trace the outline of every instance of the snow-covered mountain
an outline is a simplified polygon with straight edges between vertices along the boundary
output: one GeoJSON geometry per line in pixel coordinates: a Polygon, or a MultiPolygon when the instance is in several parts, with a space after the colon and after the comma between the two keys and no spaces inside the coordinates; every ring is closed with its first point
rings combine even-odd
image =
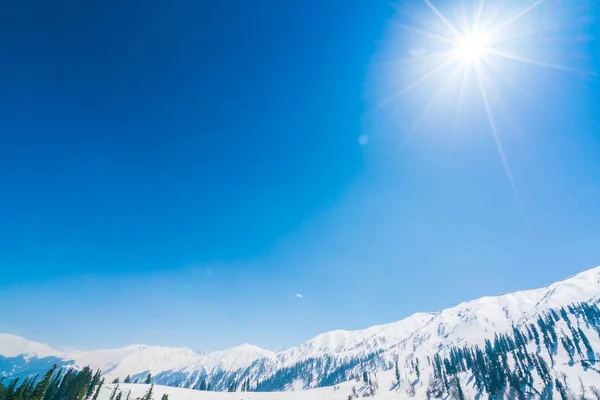
{"type": "MultiPolygon", "coordinates": [[[[61,360],[59,364],[80,369],[86,366],[96,369],[100,369],[108,378],[145,376],[149,373],[157,375],[166,371],[203,371],[203,375],[233,371],[250,366],[258,359],[275,359],[275,353],[247,344],[224,350],[203,354],[184,347],[167,347],[140,345],[132,345],[124,348],[87,351],[72,351],[62,352],[40,343],[29,341],[16,335],[0,334],[0,357],[6,362],[11,359],[28,361],[40,359],[61,360]]],[[[0,376],[9,372],[0,364],[0,376]]]]}
{"type": "Polygon", "coordinates": [[[29,358],[62,357],[62,353],[53,349],[49,346],[22,338],[18,336],[9,334],[0,334],[0,355],[8,358],[23,355],[29,358]]]}
{"type": "MultiPolygon", "coordinates": [[[[334,385],[359,377],[366,371],[390,371],[398,364],[399,374],[409,376],[415,373],[415,363],[430,366],[435,355],[446,355],[466,345],[484,347],[486,339],[493,339],[496,334],[509,333],[513,327],[531,332],[530,325],[551,311],[577,303],[597,304],[600,296],[600,266],[542,288],[477,299],[436,313],[419,313],[397,322],[356,331],[335,331],[324,333],[299,346],[275,353],[248,344],[222,351],[200,354],[189,349],[138,345],[112,350],[58,352],[47,346],[10,335],[0,335],[0,373],[14,375],[31,373],[31,369],[10,368],[12,359],[27,363],[50,357],[62,360],[62,365],[71,365],[78,368],[88,365],[94,369],[101,369],[109,380],[130,376],[135,380],[142,380],[149,372],[157,384],[193,388],[198,388],[203,380],[214,390],[223,390],[246,383],[255,391],[295,390],[334,385]]],[[[600,352],[600,341],[597,335],[591,340],[600,352]]]]}

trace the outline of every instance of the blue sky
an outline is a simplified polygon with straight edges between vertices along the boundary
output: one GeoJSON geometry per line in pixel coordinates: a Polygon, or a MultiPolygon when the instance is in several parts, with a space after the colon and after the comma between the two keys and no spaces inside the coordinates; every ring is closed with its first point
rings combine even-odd
{"type": "MultiPolygon", "coordinates": [[[[44,2],[31,0],[4,6],[1,21],[0,106],[0,301],[3,311],[0,329],[59,347],[101,348],[141,343],[215,349],[248,342],[272,349],[294,345],[328,329],[356,329],[397,320],[419,311],[433,311],[481,296],[539,286],[600,264],[600,88],[595,77],[522,63],[499,64],[521,90],[491,77],[496,89],[492,111],[520,200],[510,185],[479,97],[467,90],[459,117],[454,117],[457,99],[447,92],[410,131],[445,75],[432,79],[386,104],[381,102],[422,71],[422,62],[389,63],[420,51],[425,44],[397,28],[415,22],[389,2],[362,1],[248,2],[103,2],[93,6],[74,1],[44,2]]],[[[560,11],[561,1],[528,16],[562,28],[520,41],[528,56],[587,71],[600,71],[597,50],[597,5],[560,11]]],[[[432,18],[425,8],[409,8],[426,22],[432,18]]]]}

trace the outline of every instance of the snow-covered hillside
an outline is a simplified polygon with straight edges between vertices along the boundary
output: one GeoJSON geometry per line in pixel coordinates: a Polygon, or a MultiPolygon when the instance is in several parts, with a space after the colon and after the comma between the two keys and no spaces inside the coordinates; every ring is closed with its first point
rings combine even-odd
{"type": "MultiPolygon", "coordinates": [[[[526,329],[549,311],[577,303],[597,304],[600,293],[600,266],[542,288],[477,299],[433,314],[419,313],[397,322],[356,331],[336,331],[324,333],[299,346],[276,353],[247,344],[223,351],[200,354],[189,349],[138,345],[112,350],[60,352],[43,345],[10,335],[0,335],[0,355],[6,359],[0,365],[9,375],[12,370],[2,365],[10,365],[10,357],[32,360],[48,357],[60,357],[65,364],[81,368],[86,365],[103,371],[108,382],[118,378],[122,381],[127,375],[140,382],[150,372],[156,384],[194,388],[199,388],[202,382],[208,383],[213,390],[223,390],[246,383],[252,390],[267,391],[296,390],[335,385],[361,377],[365,371],[384,377],[382,381],[387,393],[397,378],[395,372],[389,380],[390,371],[397,365],[403,381],[417,380],[420,385],[413,390],[424,395],[424,378],[415,377],[415,360],[419,360],[426,376],[432,373],[430,363],[436,353],[444,357],[453,349],[469,346],[484,346],[486,339],[493,339],[496,334],[511,332],[512,328],[526,329]]],[[[556,371],[564,368],[567,375],[575,373],[574,379],[581,376],[593,382],[600,376],[593,365],[585,370],[573,362],[572,357],[556,348],[556,371]]],[[[600,351],[600,341],[593,328],[585,329],[596,351],[600,351]]],[[[583,324],[582,320],[575,318],[573,324],[583,324]]],[[[555,323],[564,330],[565,326],[555,323]]]]}

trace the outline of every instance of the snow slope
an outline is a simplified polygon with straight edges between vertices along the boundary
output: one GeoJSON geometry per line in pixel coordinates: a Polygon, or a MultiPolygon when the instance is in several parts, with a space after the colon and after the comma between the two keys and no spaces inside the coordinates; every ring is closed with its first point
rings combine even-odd
{"type": "MultiPolygon", "coordinates": [[[[350,389],[349,384],[345,384],[343,390],[335,391],[330,387],[309,390],[301,392],[271,393],[256,393],[252,392],[244,393],[211,392],[203,392],[189,389],[168,387],[169,386],[155,386],[153,391],[154,395],[154,399],[160,399],[164,393],[169,394],[169,400],[305,400],[316,399],[347,400],[350,389]]],[[[141,398],[149,388],[150,385],[138,384],[119,385],[118,391],[123,391],[123,398],[124,400],[131,389],[130,399],[141,398]]],[[[111,394],[114,389],[114,385],[104,385],[97,400],[109,400],[111,394]]],[[[402,397],[392,394],[388,397],[377,397],[377,399],[385,400],[389,399],[402,400],[402,397]]]]}
{"type": "MultiPolygon", "coordinates": [[[[163,394],[167,394],[170,400],[318,400],[348,400],[348,396],[351,391],[351,387],[356,385],[354,382],[347,382],[340,385],[339,389],[335,390],[331,387],[320,388],[297,392],[251,392],[243,393],[213,392],[203,392],[195,390],[156,385],[153,389],[154,399],[160,399],[163,394]]],[[[130,390],[130,400],[143,397],[151,385],[139,384],[123,384],[118,386],[117,393],[121,391],[124,400],[130,390]]],[[[392,391],[377,393],[373,400],[404,400],[411,398],[405,394],[399,393],[392,391]]],[[[116,385],[109,385],[104,385],[97,400],[109,400],[116,385]]]]}

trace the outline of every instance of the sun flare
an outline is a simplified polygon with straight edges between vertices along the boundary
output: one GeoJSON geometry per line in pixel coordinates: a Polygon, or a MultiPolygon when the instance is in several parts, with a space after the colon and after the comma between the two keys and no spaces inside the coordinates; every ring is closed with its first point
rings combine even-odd
{"type": "Polygon", "coordinates": [[[458,57],[463,63],[468,64],[479,62],[485,55],[488,49],[489,41],[484,33],[475,32],[463,36],[457,41],[456,48],[458,55],[458,57]]]}
{"type": "MultiPolygon", "coordinates": [[[[517,82],[519,77],[516,73],[529,73],[528,68],[541,68],[573,73],[580,76],[588,77],[595,74],[546,60],[550,44],[555,43],[555,39],[545,36],[544,32],[557,32],[563,15],[568,16],[567,12],[558,8],[564,3],[547,0],[422,0],[422,14],[416,8],[407,10],[417,10],[414,26],[403,21],[397,24],[407,35],[410,40],[417,39],[409,48],[409,57],[397,61],[404,63],[402,70],[410,73],[397,75],[409,77],[378,105],[383,106],[420,87],[433,94],[426,102],[423,111],[404,135],[408,137],[425,118],[436,102],[446,99],[446,107],[456,107],[452,114],[456,124],[461,116],[471,115],[472,109],[465,108],[478,103],[483,110],[503,167],[517,201],[521,203],[518,189],[502,144],[500,116],[507,117],[503,100],[504,88],[526,92],[517,82]],[[411,62],[415,69],[406,68],[411,62]]],[[[410,1],[411,5],[421,3],[410,1]]]]}

